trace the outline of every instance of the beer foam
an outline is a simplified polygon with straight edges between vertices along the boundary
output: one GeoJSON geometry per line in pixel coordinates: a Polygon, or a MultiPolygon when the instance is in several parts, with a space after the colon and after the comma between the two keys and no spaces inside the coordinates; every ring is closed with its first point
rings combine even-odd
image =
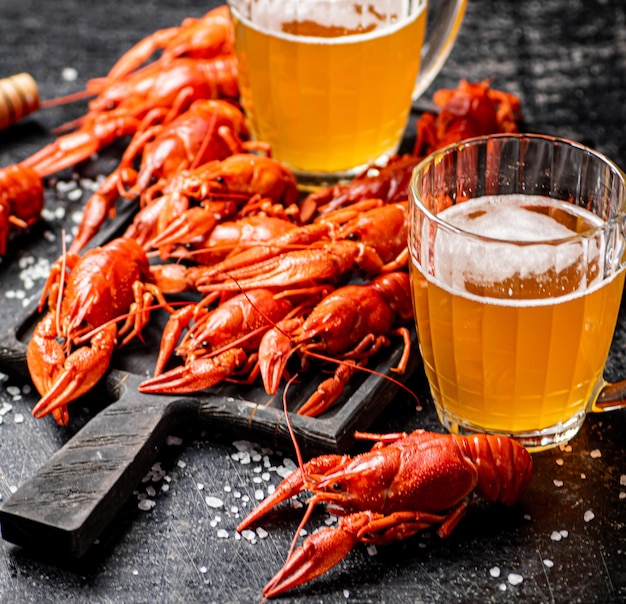
{"type": "MultiPolygon", "coordinates": [[[[545,206],[573,208],[573,206],[547,198],[536,196],[503,195],[481,197],[452,207],[439,214],[440,218],[461,230],[463,234],[439,230],[435,242],[435,276],[453,288],[462,290],[467,288],[467,282],[486,285],[516,279],[538,278],[552,270],[558,274],[565,269],[584,260],[583,253],[598,256],[598,250],[589,250],[588,245],[576,237],[577,233],[546,214],[532,210],[533,206],[545,206]],[[468,233],[489,239],[487,241],[467,235],[468,233]],[[557,245],[549,242],[563,242],[557,245]]],[[[603,223],[591,215],[594,225],[603,223]]]]}
{"type": "MultiPolygon", "coordinates": [[[[250,27],[276,32],[282,32],[285,23],[300,22],[314,22],[325,28],[342,27],[351,32],[377,30],[404,22],[409,13],[414,17],[424,11],[427,3],[423,0],[412,3],[417,7],[412,9],[409,0],[388,0],[378,3],[374,9],[370,3],[349,0],[257,0],[248,4],[249,18],[245,18],[245,10],[239,11],[250,27]]],[[[301,38],[308,36],[294,36],[282,33],[280,37],[290,38],[294,37],[301,38]]],[[[324,43],[332,43],[332,39],[325,39],[324,43]]],[[[355,34],[355,38],[363,34],[355,34]]]]}

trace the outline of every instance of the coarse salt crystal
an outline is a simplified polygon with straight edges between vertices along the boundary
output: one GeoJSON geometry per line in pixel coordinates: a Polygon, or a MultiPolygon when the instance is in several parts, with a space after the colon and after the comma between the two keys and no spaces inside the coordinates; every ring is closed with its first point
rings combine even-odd
{"type": "Polygon", "coordinates": [[[202,483],[197,483],[196,487],[198,491],[199,490],[203,490],[204,488],[204,484],[202,483]]]}
{"type": "Polygon", "coordinates": [[[618,496],[618,497],[621,501],[621,499],[626,499],[626,492],[622,491],[621,490],[618,496]]]}
{"type": "Polygon", "coordinates": [[[595,449],[590,452],[590,457],[594,458],[594,459],[602,457],[601,456],[601,452],[599,449],[595,449]]]}
{"type": "Polygon", "coordinates": [[[551,534],[550,539],[554,541],[560,541],[562,538],[562,536],[560,532],[558,531],[553,531],[551,534]]]}
{"type": "Polygon", "coordinates": [[[256,532],[257,536],[261,539],[268,537],[269,533],[264,529],[262,527],[258,527],[256,530],[256,532]]]}
{"type": "Polygon", "coordinates": [[[589,522],[594,519],[595,516],[593,512],[594,511],[588,510],[586,511],[585,512],[583,518],[585,522],[589,522]]]}
{"type": "Polygon", "coordinates": [[[14,417],[14,423],[16,424],[20,424],[24,422],[24,415],[20,413],[16,413],[14,417]]]}
{"type": "Polygon", "coordinates": [[[208,572],[208,568],[206,566],[202,566],[199,568],[199,572],[203,574],[204,574],[208,572]]]}
{"type": "Polygon", "coordinates": [[[177,462],[177,466],[180,468],[185,468],[187,466],[186,462],[182,460],[178,460],[177,462]]]}
{"type": "Polygon", "coordinates": [[[152,509],[156,506],[156,502],[153,500],[146,498],[145,499],[141,499],[138,504],[138,508],[143,511],[148,511],[152,509]]]}
{"type": "Polygon", "coordinates": [[[70,67],[64,67],[61,73],[62,79],[67,82],[72,82],[76,80],[78,76],[78,72],[76,68],[70,67]]]}
{"type": "Polygon", "coordinates": [[[518,585],[522,583],[523,579],[522,575],[515,573],[510,573],[508,576],[508,582],[512,585],[518,585]]]}
{"type": "Polygon", "coordinates": [[[626,474],[622,474],[620,477],[619,484],[622,486],[626,486],[626,474]]]}
{"type": "Polygon", "coordinates": [[[489,569],[489,573],[491,577],[496,578],[500,577],[501,571],[499,567],[496,566],[489,569]]]}
{"type": "Polygon", "coordinates": [[[254,495],[255,500],[260,501],[264,499],[264,494],[263,490],[259,489],[257,490],[255,490],[254,495]]]}
{"type": "Polygon", "coordinates": [[[223,507],[223,502],[220,498],[211,496],[207,496],[205,499],[205,503],[210,507],[216,509],[223,507]]]}
{"type": "Polygon", "coordinates": [[[553,482],[553,484],[557,487],[562,487],[564,483],[563,481],[558,479],[554,479],[553,482]]]}
{"type": "Polygon", "coordinates": [[[243,538],[252,543],[256,543],[257,539],[257,536],[254,530],[246,529],[240,532],[243,538]]]}
{"type": "Polygon", "coordinates": [[[548,567],[546,568],[551,568],[554,566],[554,562],[552,560],[548,559],[544,559],[543,562],[544,566],[548,567]]]}
{"type": "Polygon", "coordinates": [[[217,533],[216,533],[218,538],[223,539],[227,539],[228,537],[228,532],[224,529],[218,529],[217,533]]]}
{"type": "Polygon", "coordinates": [[[11,485],[9,486],[9,490],[13,495],[18,489],[19,488],[15,485],[11,485]]]}
{"type": "Polygon", "coordinates": [[[373,544],[369,544],[367,547],[367,552],[369,556],[373,556],[377,555],[377,549],[375,545],[373,544]]]}
{"type": "Polygon", "coordinates": [[[562,458],[558,458],[556,461],[556,464],[560,466],[563,466],[564,464],[564,460],[562,458]]]}

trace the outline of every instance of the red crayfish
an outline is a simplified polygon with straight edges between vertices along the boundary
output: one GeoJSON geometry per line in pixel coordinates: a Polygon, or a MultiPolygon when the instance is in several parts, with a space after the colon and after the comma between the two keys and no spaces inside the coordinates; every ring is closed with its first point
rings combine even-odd
{"type": "Polygon", "coordinates": [[[145,252],[134,240],[118,238],[102,247],[90,250],[81,257],[74,255],[63,256],[53,267],[42,294],[39,307],[42,311],[47,296],[49,311],[36,326],[27,348],[27,363],[32,380],[42,397],[33,410],[33,415],[39,418],[51,413],[60,425],[68,423],[67,404],[90,390],[106,372],[111,356],[119,338],[125,336],[122,345],[139,334],[149,319],[149,308],[154,298],[171,310],[153,279],[145,252]],[[118,328],[117,322],[126,318],[122,326],[118,328]]]}
{"type": "Polygon", "coordinates": [[[359,438],[377,441],[370,451],[356,456],[324,455],[311,460],[285,478],[269,496],[238,525],[239,532],[255,523],[274,506],[304,491],[312,493],[302,525],[307,522],[316,503],[325,503],[329,510],[341,517],[335,528],[325,527],[306,538],[303,544],[290,554],[284,566],[264,588],[264,597],[273,597],[313,579],[326,572],[341,561],[358,542],[380,545],[407,538],[425,529],[436,526],[439,537],[447,537],[466,513],[470,496],[474,493],[486,501],[511,505],[520,499],[531,480],[533,464],[532,457],[524,447],[508,437],[487,435],[464,436],[434,433],[418,430],[410,434],[403,433],[380,435],[358,433],[359,438]]]}

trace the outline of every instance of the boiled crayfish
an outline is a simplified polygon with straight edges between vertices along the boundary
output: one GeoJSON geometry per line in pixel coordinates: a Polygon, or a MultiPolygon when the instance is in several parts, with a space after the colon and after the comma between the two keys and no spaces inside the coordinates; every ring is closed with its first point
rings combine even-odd
{"type": "Polygon", "coordinates": [[[264,597],[273,597],[319,576],[340,562],[358,542],[381,545],[409,537],[427,528],[436,527],[439,537],[447,537],[465,514],[472,492],[489,502],[511,505],[520,499],[531,480],[533,464],[532,457],[521,445],[508,437],[485,435],[464,436],[434,433],[418,430],[410,434],[403,433],[382,435],[357,434],[361,438],[377,441],[370,451],[356,456],[326,455],[312,459],[283,480],[278,486],[237,528],[240,532],[255,523],[274,506],[304,491],[313,492],[302,525],[307,521],[315,505],[324,502],[330,511],[341,516],[336,528],[325,527],[309,536],[288,558],[284,566],[264,588],[264,597]]]}
{"type": "Polygon", "coordinates": [[[114,239],[103,247],[90,250],[81,257],[76,255],[63,256],[53,267],[40,300],[39,311],[43,309],[47,297],[49,310],[37,325],[27,348],[27,363],[32,380],[42,397],[32,411],[37,419],[51,413],[62,426],[68,422],[67,404],[90,390],[106,372],[110,359],[119,337],[125,336],[122,345],[141,332],[149,317],[149,308],[155,298],[164,306],[171,310],[151,276],[148,260],[142,248],[133,239],[114,239]],[[118,329],[118,320],[124,321],[118,329]]]}

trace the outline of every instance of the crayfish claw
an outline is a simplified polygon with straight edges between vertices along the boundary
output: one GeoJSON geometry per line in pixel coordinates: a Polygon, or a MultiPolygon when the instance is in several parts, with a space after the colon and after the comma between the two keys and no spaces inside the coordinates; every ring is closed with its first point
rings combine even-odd
{"type": "Polygon", "coordinates": [[[309,536],[302,545],[294,551],[280,570],[268,584],[263,588],[263,596],[271,598],[311,580],[326,572],[343,560],[359,540],[358,534],[360,530],[371,523],[379,515],[371,512],[361,512],[341,518],[336,528],[325,527],[309,536]]]}

